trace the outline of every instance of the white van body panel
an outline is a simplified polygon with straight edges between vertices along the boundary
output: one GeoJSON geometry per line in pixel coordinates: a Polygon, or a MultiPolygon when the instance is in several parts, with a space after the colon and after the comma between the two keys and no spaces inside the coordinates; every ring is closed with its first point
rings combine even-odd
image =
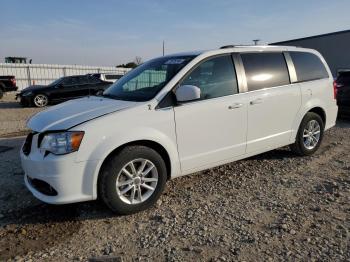
{"type": "MultiPolygon", "coordinates": [[[[105,159],[117,149],[127,144],[145,141],[159,145],[166,151],[170,166],[169,178],[177,177],[262,153],[294,142],[300,123],[307,112],[316,108],[323,110],[325,117],[325,130],[335,125],[337,110],[336,102],[333,96],[332,80],[330,70],[321,55],[314,50],[292,47],[250,46],[189,53],[197,56],[177,73],[152,100],[145,102],[120,101],[107,98],[92,97],[74,100],[52,107],[45,111],[34,116],[28,123],[28,127],[35,132],[29,156],[21,153],[22,166],[25,172],[26,185],[35,196],[45,202],[59,204],[97,199],[97,186],[99,173],[105,159]],[[204,59],[221,54],[252,52],[264,52],[267,51],[295,51],[312,52],[321,58],[329,74],[330,78],[247,92],[240,85],[240,93],[232,95],[161,108],[157,107],[162,100],[179,82],[189,71],[204,59]],[[38,148],[38,133],[63,130],[76,131],[85,131],[79,151],[65,155],[47,155],[38,148]],[[58,196],[47,196],[37,191],[28,181],[28,177],[44,180],[59,191],[58,196]]],[[[238,72],[238,83],[244,82],[238,72]]]]}

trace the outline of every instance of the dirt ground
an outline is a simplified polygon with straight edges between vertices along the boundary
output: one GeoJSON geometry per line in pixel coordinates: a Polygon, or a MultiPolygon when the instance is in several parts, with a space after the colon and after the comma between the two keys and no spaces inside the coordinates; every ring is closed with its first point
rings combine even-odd
{"type": "Polygon", "coordinates": [[[5,93],[3,98],[0,101],[0,138],[5,136],[9,137],[18,135],[22,135],[27,133],[26,126],[26,121],[33,115],[43,109],[31,107],[29,108],[24,108],[20,105],[18,101],[15,100],[15,92],[11,92],[9,93],[5,93]]]}
{"type": "Polygon", "coordinates": [[[350,120],[339,120],[336,127],[326,132],[322,146],[314,156],[304,158],[295,156],[286,148],[276,150],[247,159],[170,181],[164,193],[156,206],[144,212],[128,216],[117,216],[112,213],[99,201],[88,202],[71,205],[53,206],[42,203],[34,198],[24,186],[22,170],[20,166],[19,151],[25,137],[0,139],[0,260],[35,261],[191,261],[199,260],[208,261],[350,261],[349,239],[350,221],[350,120]]]}

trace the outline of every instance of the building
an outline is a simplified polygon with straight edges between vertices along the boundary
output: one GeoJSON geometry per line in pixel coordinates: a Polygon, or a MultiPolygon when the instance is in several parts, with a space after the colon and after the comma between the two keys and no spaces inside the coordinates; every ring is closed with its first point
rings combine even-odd
{"type": "Polygon", "coordinates": [[[5,57],[5,63],[17,63],[26,64],[27,62],[27,58],[25,57],[5,57]]]}
{"type": "Polygon", "coordinates": [[[319,35],[290,40],[279,42],[272,43],[269,45],[282,45],[295,46],[315,49],[321,53],[327,62],[331,70],[334,77],[336,77],[339,71],[350,70],[350,30],[344,30],[346,31],[341,31],[319,35]]]}

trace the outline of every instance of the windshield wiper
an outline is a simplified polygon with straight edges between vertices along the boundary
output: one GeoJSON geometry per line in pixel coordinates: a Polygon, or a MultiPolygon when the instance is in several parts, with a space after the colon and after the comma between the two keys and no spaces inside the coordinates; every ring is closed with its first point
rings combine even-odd
{"type": "Polygon", "coordinates": [[[114,99],[118,99],[118,97],[114,95],[110,94],[101,94],[102,98],[103,97],[114,99]]]}

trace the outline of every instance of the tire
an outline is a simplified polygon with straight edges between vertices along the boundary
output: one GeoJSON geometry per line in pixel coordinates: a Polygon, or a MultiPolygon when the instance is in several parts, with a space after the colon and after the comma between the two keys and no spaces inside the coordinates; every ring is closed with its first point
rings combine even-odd
{"type": "Polygon", "coordinates": [[[303,156],[308,156],[314,154],[318,149],[322,141],[324,133],[324,123],[321,117],[317,114],[312,112],[308,112],[304,117],[301,123],[297,134],[295,143],[290,146],[291,150],[298,155],[303,156]],[[314,130],[313,135],[307,130],[314,130]],[[309,146],[307,145],[310,141],[309,146]]]}
{"type": "Polygon", "coordinates": [[[114,212],[121,215],[125,215],[135,213],[149,208],[157,201],[164,189],[167,179],[167,171],[165,163],[162,157],[154,150],[145,146],[129,146],[108,158],[104,164],[99,174],[98,187],[99,196],[106,205],[114,212]],[[138,176],[137,173],[141,170],[143,174],[148,170],[148,174],[138,176]],[[134,165],[134,172],[132,172],[132,165],[134,165]],[[136,173],[136,177],[131,175],[136,173]],[[149,189],[154,187],[154,191],[149,189]],[[146,163],[143,167],[143,165],[146,159],[146,163]]]}
{"type": "Polygon", "coordinates": [[[3,90],[0,88],[0,99],[2,99],[4,94],[3,90]]]}
{"type": "Polygon", "coordinates": [[[32,102],[35,107],[44,107],[48,105],[49,101],[48,97],[46,96],[48,95],[42,94],[38,94],[36,95],[35,95],[32,102]]]}

